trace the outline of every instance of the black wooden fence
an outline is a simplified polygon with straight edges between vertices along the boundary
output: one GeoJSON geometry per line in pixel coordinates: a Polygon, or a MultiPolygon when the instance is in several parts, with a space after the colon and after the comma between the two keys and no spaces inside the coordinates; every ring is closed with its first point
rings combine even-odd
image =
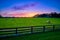
{"type": "Polygon", "coordinates": [[[52,32],[56,31],[60,31],[60,25],[45,25],[43,26],[33,26],[27,27],[23,27],[11,28],[0,28],[0,37],[4,37],[11,36],[16,36],[26,34],[30,34],[34,33],[43,32],[54,31],[52,32]]]}

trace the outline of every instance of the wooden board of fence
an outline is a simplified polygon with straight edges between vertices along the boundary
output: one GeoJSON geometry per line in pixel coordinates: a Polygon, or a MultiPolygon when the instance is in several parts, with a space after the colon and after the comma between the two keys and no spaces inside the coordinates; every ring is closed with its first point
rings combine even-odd
{"type": "Polygon", "coordinates": [[[53,32],[57,30],[59,30],[60,32],[60,26],[58,25],[46,25],[42,26],[36,26],[24,27],[12,28],[0,28],[0,36],[5,36],[14,35],[14,34],[16,35],[21,34],[19,35],[25,34],[29,34],[41,32],[53,31],[53,32]]]}

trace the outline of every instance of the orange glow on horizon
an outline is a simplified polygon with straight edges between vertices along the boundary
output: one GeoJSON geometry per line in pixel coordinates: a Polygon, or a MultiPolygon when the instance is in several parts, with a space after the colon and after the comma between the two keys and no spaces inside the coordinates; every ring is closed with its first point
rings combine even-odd
{"type": "Polygon", "coordinates": [[[38,13],[31,12],[27,12],[26,13],[14,14],[10,14],[14,17],[32,17],[38,13]]]}
{"type": "Polygon", "coordinates": [[[37,12],[22,12],[24,13],[20,12],[9,12],[8,14],[4,14],[5,16],[14,17],[32,17],[37,14],[39,13],[37,12]]]}

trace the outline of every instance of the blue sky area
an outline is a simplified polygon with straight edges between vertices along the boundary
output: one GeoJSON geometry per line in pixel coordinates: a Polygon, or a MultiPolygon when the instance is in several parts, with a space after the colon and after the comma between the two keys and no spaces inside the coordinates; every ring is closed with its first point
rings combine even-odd
{"type": "Polygon", "coordinates": [[[9,8],[13,5],[14,7],[14,5],[18,5],[19,3],[20,6],[32,3],[38,3],[36,7],[32,8],[28,8],[27,10],[33,9],[34,11],[34,9],[40,11],[45,12],[49,11],[52,12],[53,11],[60,12],[60,0],[0,0],[0,10],[3,10],[9,8]]]}

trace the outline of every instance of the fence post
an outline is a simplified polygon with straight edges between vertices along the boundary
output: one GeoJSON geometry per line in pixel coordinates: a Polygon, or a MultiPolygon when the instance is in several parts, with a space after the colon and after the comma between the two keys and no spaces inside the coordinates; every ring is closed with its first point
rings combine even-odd
{"type": "Polygon", "coordinates": [[[31,33],[33,33],[33,27],[31,25],[31,33]]]}
{"type": "Polygon", "coordinates": [[[43,32],[45,32],[45,26],[43,26],[43,32]]]}
{"type": "Polygon", "coordinates": [[[53,33],[55,30],[55,25],[53,25],[53,33]]]}
{"type": "Polygon", "coordinates": [[[17,30],[18,31],[16,27],[16,33],[17,35],[18,33],[17,30]]]}

